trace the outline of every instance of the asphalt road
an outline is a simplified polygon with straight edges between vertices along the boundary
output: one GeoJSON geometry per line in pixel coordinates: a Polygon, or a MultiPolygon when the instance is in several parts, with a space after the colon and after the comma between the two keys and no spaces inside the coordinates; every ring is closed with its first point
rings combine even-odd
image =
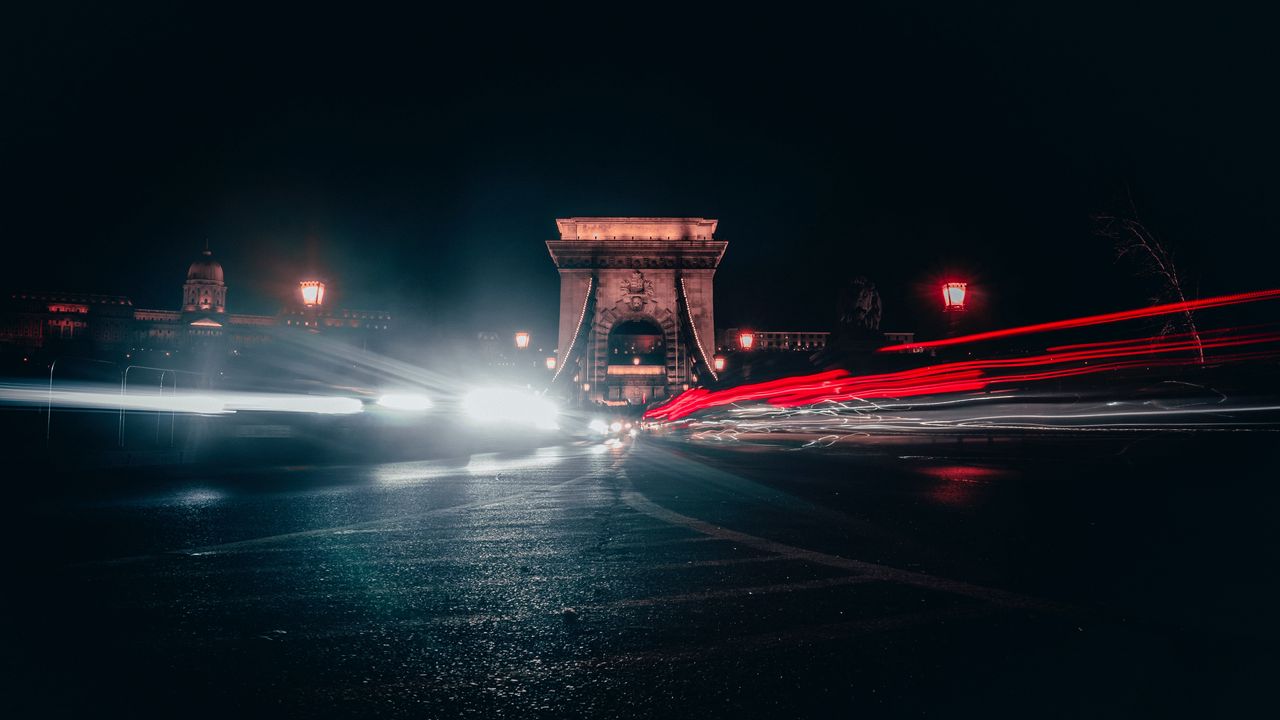
{"type": "Polygon", "coordinates": [[[986,445],[862,446],[804,450],[786,446],[647,439],[616,448],[584,444],[429,462],[26,480],[9,522],[8,655],[11,717],[104,716],[654,717],[937,716],[1027,717],[1240,716],[1265,697],[1274,675],[1277,477],[1271,433],[1132,437],[986,445]]]}

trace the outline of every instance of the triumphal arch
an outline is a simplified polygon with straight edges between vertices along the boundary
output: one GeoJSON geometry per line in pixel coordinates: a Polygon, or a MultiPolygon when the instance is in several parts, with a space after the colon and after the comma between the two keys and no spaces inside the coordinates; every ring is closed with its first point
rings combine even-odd
{"type": "Polygon", "coordinates": [[[670,397],[694,383],[717,379],[713,364],[715,333],[713,309],[713,276],[728,243],[714,238],[717,220],[698,218],[609,217],[578,217],[558,219],[559,238],[546,243],[561,277],[558,363],[552,386],[581,401],[637,405],[670,397]]]}

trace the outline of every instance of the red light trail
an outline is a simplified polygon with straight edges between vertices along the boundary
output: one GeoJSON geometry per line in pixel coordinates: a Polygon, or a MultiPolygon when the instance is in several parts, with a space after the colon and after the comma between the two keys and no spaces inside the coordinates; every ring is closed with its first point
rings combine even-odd
{"type": "Polygon", "coordinates": [[[879,349],[879,352],[896,352],[927,348],[934,348],[1035,333],[1113,323],[1129,320],[1208,309],[1252,302],[1280,299],[1280,289],[1273,289],[1234,294],[1183,302],[1171,303],[1136,309],[997,330],[944,339],[886,346],[879,349]]]}
{"type": "MultiPolygon", "coordinates": [[[[1200,332],[1198,340],[1189,333],[1050,347],[1044,354],[1021,357],[957,361],[901,371],[855,376],[841,369],[712,391],[704,388],[694,388],[645,413],[644,419],[675,421],[702,410],[745,402],[765,402],[779,408],[792,408],[827,402],[900,398],[988,390],[996,386],[1022,384],[1133,369],[1173,368],[1201,363],[1200,359],[1163,357],[1171,354],[1280,343],[1280,333],[1256,327],[1212,329],[1200,332]]],[[[1246,293],[1020,327],[940,341],[893,346],[881,350],[931,346],[1109,323],[1170,313],[1280,298],[1280,290],[1246,293]]],[[[1280,352],[1269,349],[1213,356],[1209,361],[1216,364],[1278,357],[1280,352]]]]}

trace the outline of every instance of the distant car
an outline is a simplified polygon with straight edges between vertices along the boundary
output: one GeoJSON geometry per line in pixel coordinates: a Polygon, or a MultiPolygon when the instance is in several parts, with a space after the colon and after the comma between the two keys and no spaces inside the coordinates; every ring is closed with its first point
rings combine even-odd
{"type": "Polygon", "coordinates": [[[585,436],[589,439],[599,439],[620,438],[637,434],[640,426],[638,420],[611,414],[597,414],[589,416],[585,424],[585,436]]]}

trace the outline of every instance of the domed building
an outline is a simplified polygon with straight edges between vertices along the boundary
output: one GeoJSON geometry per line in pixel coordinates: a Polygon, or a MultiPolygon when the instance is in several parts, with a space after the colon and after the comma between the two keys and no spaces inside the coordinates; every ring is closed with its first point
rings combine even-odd
{"type": "MultiPolygon", "coordinates": [[[[207,246],[187,268],[180,310],[136,308],[128,297],[69,292],[19,292],[0,296],[0,351],[14,350],[20,358],[44,348],[56,354],[76,343],[75,355],[82,357],[100,356],[137,362],[152,357],[148,362],[171,365],[179,359],[213,358],[269,346],[280,330],[291,327],[368,347],[370,338],[385,334],[391,326],[390,312],[332,307],[323,293],[323,283],[312,281],[301,283],[300,293],[276,315],[259,315],[227,312],[227,289],[223,267],[207,246]],[[305,292],[313,286],[318,291],[309,300],[305,292]]],[[[202,371],[212,372],[216,365],[200,360],[202,371]]]]}
{"type": "Polygon", "coordinates": [[[183,290],[183,312],[203,312],[226,313],[226,289],[223,267],[212,255],[207,247],[202,253],[189,267],[183,290]]]}

